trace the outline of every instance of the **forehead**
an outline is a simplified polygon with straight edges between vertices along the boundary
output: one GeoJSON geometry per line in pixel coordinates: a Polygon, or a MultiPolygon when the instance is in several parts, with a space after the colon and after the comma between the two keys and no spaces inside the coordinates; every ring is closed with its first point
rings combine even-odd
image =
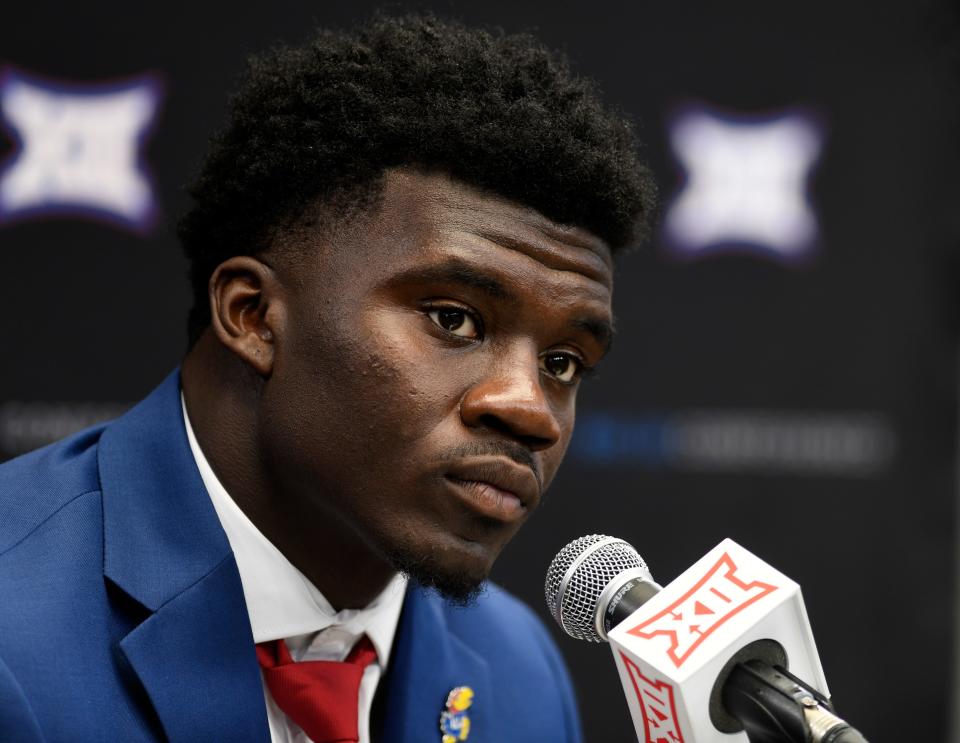
{"type": "Polygon", "coordinates": [[[428,260],[441,254],[455,253],[463,259],[477,261],[492,269],[532,274],[549,283],[565,284],[609,298],[612,288],[612,257],[608,246],[599,238],[584,229],[556,224],[538,213],[497,196],[485,193],[445,175],[393,170],[386,175],[381,205],[368,228],[380,237],[368,246],[376,250],[376,243],[392,247],[396,261],[406,262],[417,258],[428,260]]]}

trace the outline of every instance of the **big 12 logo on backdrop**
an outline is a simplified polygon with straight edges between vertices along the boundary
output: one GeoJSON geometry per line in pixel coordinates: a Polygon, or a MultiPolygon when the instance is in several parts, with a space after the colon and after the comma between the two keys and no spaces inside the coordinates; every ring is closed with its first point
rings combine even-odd
{"type": "Polygon", "coordinates": [[[688,106],[668,122],[671,147],[684,172],[681,188],[669,204],[664,221],[665,244],[676,255],[691,259],[718,253],[748,253],[786,264],[798,264],[808,260],[818,237],[818,220],[808,195],[809,177],[823,147],[824,127],[812,112],[796,110],[767,115],[722,114],[703,106],[688,106]]]}
{"type": "Polygon", "coordinates": [[[142,233],[152,228],[158,211],[154,188],[143,157],[145,141],[155,121],[162,93],[159,76],[147,74],[117,82],[81,84],[47,80],[9,67],[0,74],[0,119],[13,141],[13,152],[0,170],[0,223],[35,217],[66,216],[93,218],[142,233]]]}

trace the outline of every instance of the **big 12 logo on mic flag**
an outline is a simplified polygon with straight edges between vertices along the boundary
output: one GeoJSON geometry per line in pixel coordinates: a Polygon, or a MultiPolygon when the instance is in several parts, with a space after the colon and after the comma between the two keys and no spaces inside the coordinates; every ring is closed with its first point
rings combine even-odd
{"type": "Polygon", "coordinates": [[[749,743],[745,733],[723,733],[715,728],[709,716],[710,696],[721,669],[736,652],[756,640],[774,640],[783,648],[792,673],[810,682],[824,694],[829,695],[798,584],[727,538],[608,634],[639,740],[648,743],[749,743]]]}
{"type": "Polygon", "coordinates": [[[745,580],[737,575],[738,567],[729,553],[725,552],[706,574],[683,595],[655,616],[627,630],[632,635],[649,640],[660,634],[669,641],[667,654],[676,667],[680,667],[696,650],[700,644],[725,622],[755,602],[764,598],[778,588],[774,585],[758,581],[745,580]]]}
{"type": "Polygon", "coordinates": [[[641,708],[645,740],[649,743],[685,743],[677,716],[673,687],[665,682],[652,680],[646,677],[638,666],[625,655],[621,654],[621,660],[629,675],[633,689],[641,708]]]}

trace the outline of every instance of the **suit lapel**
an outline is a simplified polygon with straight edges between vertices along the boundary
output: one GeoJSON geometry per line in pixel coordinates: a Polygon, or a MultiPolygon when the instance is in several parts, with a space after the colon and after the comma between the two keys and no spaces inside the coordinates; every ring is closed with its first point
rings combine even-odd
{"type": "Polygon", "coordinates": [[[246,622],[234,621],[230,617],[246,617],[246,610],[234,560],[229,557],[199,582],[164,605],[123,639],[119,645],[147,691],[170,741],[218,740],[262,742],[269,740],[263,694],[250,631],[246,622]]]}
{"type": "Polygon", "coordinates": [[[230,547],[202,482],[186,438],[180,404],[179,373],[175,372],[141,403],[103,432],[98,450],[104,509],[104,576],[152,613],[120,642],[120,648],[143,685],[170,740],[269,741],[263,694],[242,587],[230,547]]]}
{"type": "Polygon", "coordinates": [[[443,601],[436,596],[412,585],[408,589],[398,629],[396,645],[388,675],[382,741],[389,743],[438,743],[441,739],[440,720],[449,692],[456,687],[469,686],[474,692],[473,705],[467,710],[471,723],[468,743],[495,743],[503,739],[494,727],[492,687],[487,662],[451,631],[443,601]]]}

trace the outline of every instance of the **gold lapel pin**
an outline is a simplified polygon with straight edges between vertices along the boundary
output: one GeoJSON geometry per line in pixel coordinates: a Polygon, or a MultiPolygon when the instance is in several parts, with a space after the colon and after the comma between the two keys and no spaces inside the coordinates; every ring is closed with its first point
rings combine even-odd
{"type": "Polygon", "coordinates": [[[467,740],[470,732],[471,722],[467,711],[473,703],[474,691],[468,686],[459,686],[452,689],[448,694],[444,710],[440,718],[440,730],[442,734],[441,743],[456,743],[467,740]]]}

